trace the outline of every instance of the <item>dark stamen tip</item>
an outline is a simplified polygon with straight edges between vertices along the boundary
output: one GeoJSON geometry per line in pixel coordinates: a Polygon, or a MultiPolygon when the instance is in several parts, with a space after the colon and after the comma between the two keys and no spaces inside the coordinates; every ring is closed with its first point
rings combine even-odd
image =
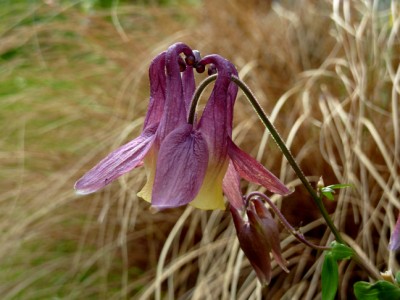
{"type": "Polygon", "coordinates": [[[196,71],[199,73],[203,73],[205,70],[205,66],[201,64],[198,64],[196,67],[196,71]]]}

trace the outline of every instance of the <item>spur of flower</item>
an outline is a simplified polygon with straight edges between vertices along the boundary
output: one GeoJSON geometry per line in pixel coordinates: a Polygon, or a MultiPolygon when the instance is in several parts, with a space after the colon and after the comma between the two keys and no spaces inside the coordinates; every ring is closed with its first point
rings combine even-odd
{"type": "Polygon", "coordinates": [[[78,193],[85,194],[95,192],[131,170],[144,164],[147,175],[147,182],[138,195],[147,201],[157,210],[189,204],[201,209],[225,209],[224,192],[233,207],[239,209],[244,206],[239,186],[240,177],[263,186],[270,191],[284,195],[290,193],[284,184],[256,160],[238,148],[232,140],[232,129],[233,109],[237,93],[237,87],[231,80],[232,76],[237,76],[237,72],[232,63],[218,55],[208,55],[201,59],[197,53],[181,42],[169,47],[167,51],[160,54],[151,63],[149,71],[150,85],[150,101],[142,133],[136,138],[111,153],[76,182],[75,187],[78,193]],[[208,64],[210,72],[217,72],[217,78],[208,101],[200,118],[189,117],[195,90],[194,69],[202,73],[208,64]]]}

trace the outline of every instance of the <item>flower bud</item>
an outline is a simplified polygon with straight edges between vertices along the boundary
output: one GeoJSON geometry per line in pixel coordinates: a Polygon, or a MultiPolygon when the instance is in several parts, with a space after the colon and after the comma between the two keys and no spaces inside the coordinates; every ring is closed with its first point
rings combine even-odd
{"type": "Polygon", "coordinates": [[[271,215],[264,205],[260,200],[251,200],[247,209],[246,213],[248,220],[244,220],[237,209],[231,207],[231,212],[235,226],[240,246],[246,256],[249,260],[261,284],[265,285],[269,283],[271,279],[271,264],[270,251],[283,270],[287,272],[286,261],[282,258],[281,253],[278,228],[271,215]]]}

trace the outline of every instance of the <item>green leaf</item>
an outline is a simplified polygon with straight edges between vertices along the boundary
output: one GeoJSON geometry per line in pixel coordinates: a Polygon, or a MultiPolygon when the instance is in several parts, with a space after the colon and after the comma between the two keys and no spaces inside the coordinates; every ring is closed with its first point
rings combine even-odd
{"type": "Polygon", "coordinates": [[[331,246],[331,248],[330,252],[333,257],[336,261],[339,260],[350,259],[353,255],[353,250],[349,247],[343,244],[336,242],[338,241],[333,241],[330,246],[331,246]]]}
{"type": "Polygon", "coordinates": [[[323,188],[324,189],[321,189],[322,194],[327,198],[332,201],[334,200],[333,191],[332,192],[328,191],[323,188]]]}
{"type": "Polygon", "coordinates": [[[398,284],[400,284],[400,271],[398,271],[395,276],[395,279],[398,284]]]}
{"type": "Polygon", "coordinates": [[[349,184],[332,184],[334,185],[330,185],[323,188],[328,188],[333,190],[336,189],[341,189],[349,187],[353,187],[353,185],[349,184]]]}
{"type": "Polygon", "coordinates": [[[338,276],[339,278],[338,270],[338,266],[336,261],[331,252],[332,251],[328,251],[325,255],[324,262],[323,262],[321,278],[322,284],[322,300],[334,300],[337,291],[338,285],[338,276]]]}
{"type": "Polygon", "coordinates": [[[330,200],[334,200],[334,196],[332,195],[336,192],[333,190],[337,189],[341,189],[349,187],[353,187],[352,186],[351,184],[335,184],[320,188],[321,193],[327,198],[330,200]]]}
{"type": "Polygon", "coordinates": [[[400,288],[394,285],[389,282],[381,280],[383,281],[377,281],[374,285],[367,282],[359,281],[354,284],[354,294],[358,300],[400,300],[400,288]]]}

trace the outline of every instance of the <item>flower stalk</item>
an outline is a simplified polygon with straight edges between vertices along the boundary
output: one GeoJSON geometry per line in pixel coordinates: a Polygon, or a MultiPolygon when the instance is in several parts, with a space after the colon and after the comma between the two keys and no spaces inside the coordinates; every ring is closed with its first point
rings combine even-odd
{"type": "MultiPolygon", "coordinates": [[[[248,86],[236,76],[231,76],[231,81],[235,83],[238,87],[242,89],[248,100],[262,122],[269,131],[271,135],[295,172],[311,196],[321,213],[328,226],[338,242],[345,244],[345,243],[338,230],[329,215],[321,199],[313,188],[294,158],[290,151],[286,146],[273,124],[271,122],[248,86]]],[[[206,87],[212,82],[215,81],[218,75],[214,74],[202,81],[193,96],[188,117],[188,121],[189,123],[193,122],[197,105],[201,95],[206,87]]]]}
{"type": "MultiPolygon", "coordinates": [[[[313,188],[301,169],[296,162],[290,151],[286,146],[273,124],[272,124],[255,97],[249,88],[245,83],[235,76],[231,76],[231,80],[241,88],[250,103],[263,123],[269,131],[280,149],[305,187],[311,196],[321,213],[328,226],[335,237],[336,241],[344,245],[348,245],[342,237],[339,231],[334,224],[327,211],[321,199],[313,188]]],[[[380,280],[381,276],[369,268],[353,248],[353,259],[356,263],[358,265],[368,272],[369,275],[376,280],[380,280]]]]}
{"type": "Polygon", "coordinates": [[[215,74],[208,77],[200,83],[193,96],[190,107],[188,115],[187,121],[190,125],[194,123],[197,106],[201,96],[206,87],[211,83],[216,80],[218,75],[216,74],[215,74]]]}
{"type": "Polygon", "coordinates": [[[285,228],[298,240],[302,243],[316,250],[328,250],[331,248],[329,247],[316,245],[312,243],[305,239],[304,235],[297,230],[288,222],[279,209],[267,196],[259,192],[252,192],[246,196],[246,207],[252,198],[260,198],[264,201],[268,203],[271,208],[277,216],[285,228]]]}
{"type": "Polygon", "coordinates": [[[286,146],[273,124],[272,124],[255,97],[252,92],[246,84],[238,78],[232,75],[231,80],[241,88],[244,93],[264,125],[268,129],[272,136],[298,177],[301,181],[311,196],[321,213],[328,226],[331,230],[335,237],[338,242],[345,244],[345,243],[338,230],[334,224],[327,211],[321,199],[313,188],[294,158],[290,151],[286,146]]]}

